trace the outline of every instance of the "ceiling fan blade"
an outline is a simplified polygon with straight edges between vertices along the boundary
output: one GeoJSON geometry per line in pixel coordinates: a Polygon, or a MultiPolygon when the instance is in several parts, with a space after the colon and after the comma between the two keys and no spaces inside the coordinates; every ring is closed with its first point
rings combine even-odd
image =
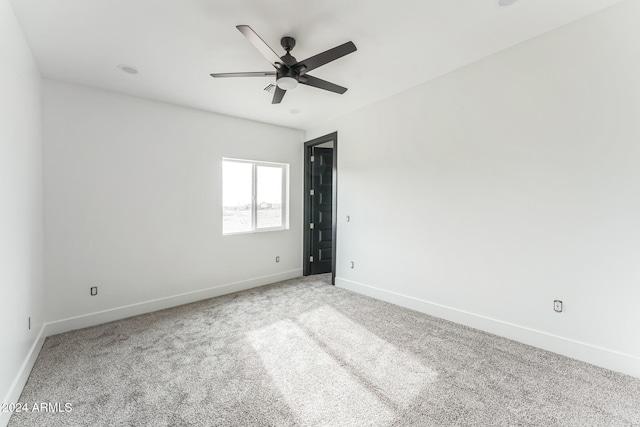
{"type": "Polygon", "coordinates": [[[303,74],[353,52],[357,50],[357,49],[353,42],[350,41],[341,45],[321,53],[299,62],[293,65],[293,68],[303,74]]]}
{"type": "Polygon", "coordinates": [[[235,27],[248,39],[248,40],[253,46],[257,48],[260,53],[271,63],[277,68],[281,68],[277,65],[281,63],[281,59],[248,25],[239,25],[235,27]]]}
{"type": "Polygon", "coordinates": [[[335,84],[309,75],[300,76],[299,83],[333,92],[340,94],[345,93],[348,89],[344,87],[335,84]]]}
{"type": "Polygon", "coordinates": [[[276,90],[273,97],[272,102],[272,104],[279,104],[282,100],[286,92],[286,91],[277,86],[276,85],[276,90]]]}
{"type": "Polygon", "coordinates": [[[270,72],[245,72],[223,73],[214,73],[210,74],[213,78],[228,77],[269,77],[276,76],[276,71],[270,72]]]}

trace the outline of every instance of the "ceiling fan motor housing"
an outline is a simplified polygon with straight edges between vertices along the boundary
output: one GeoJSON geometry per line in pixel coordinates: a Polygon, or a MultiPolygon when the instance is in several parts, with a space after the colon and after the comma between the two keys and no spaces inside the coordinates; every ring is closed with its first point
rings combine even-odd
{"type": "Polygon", "coordinates": [[[293,70],[294,69],[290,69],[286,68],[288,69],[281,69],[276,71],[276,80],[277,80],[283,77],[290,77],[299,80],[300,75],[293,70]]]}

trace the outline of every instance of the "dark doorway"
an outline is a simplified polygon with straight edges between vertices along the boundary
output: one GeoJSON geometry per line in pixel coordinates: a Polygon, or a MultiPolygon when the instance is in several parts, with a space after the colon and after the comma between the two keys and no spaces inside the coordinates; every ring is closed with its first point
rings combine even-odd
{"type": "Polygon", "coordinates": [[[304,185],[305,189],[304,208],[304,251],[303,274],[308,275],[332,272],[332,283],[335,283],[336,228],[337,168],[337,133],[332,133],[305,143],[305,172],[304,185]]]}
{"type": "Polygon", "coordinates": [[[319,274],[331,272],[332,250],[332,180],[333,148],[312,147],[311,174],[311,201],[310,230],[311,234],[310,249],[310,274],[319,274]]]}

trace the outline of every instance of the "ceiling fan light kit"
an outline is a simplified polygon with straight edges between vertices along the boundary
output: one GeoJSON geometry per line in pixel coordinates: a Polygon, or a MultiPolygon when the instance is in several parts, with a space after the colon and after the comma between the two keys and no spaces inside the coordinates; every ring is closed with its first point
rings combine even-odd
{"type": "Polygon", "coordinates": [[[301,61],[297,61],[290,53],[297,43],[294,38],[286,36],[281,39],[281,45],[287,52],[280,58],[248,25],[238,25],[237,28],[272,65],[276,71],[225,73],[214,73],[210,75],[215,78],[228,77],[276,77],[276,88],[271,104],[277,104],[281,102],[287,90],[294,89],[299,83],[340,94],[346,93],[347,88],[320,79],[307,74],[307,72],[340,58],[357,50],[356,46],[351,41],[301,61]]]}
{"type": "Polygon", "coordinates": [[[286,77],[281,77],[277,79],[276,83],[279,88],[285,90],[289,90],[293,89],[298,86],[298,82],[295,78],[291,77],[288,77],[284,76],[286,77]]]}

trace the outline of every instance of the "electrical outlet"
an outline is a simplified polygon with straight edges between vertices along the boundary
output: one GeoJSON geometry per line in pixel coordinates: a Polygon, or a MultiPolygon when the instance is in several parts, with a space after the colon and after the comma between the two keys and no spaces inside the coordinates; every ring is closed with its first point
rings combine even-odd
{"type": "Polygon", "coordinates": [[[563,302],[560,300],[554,300],[554,311],[558,312],[562,312],[563,310],[563,302]]]}
{"type": "Polygon", "coordinates": [[[276,256],[275,262],[278,263],[280,262],[280,256],[276,256]]]}
{"type": "Polygon", "coordinates": [[[351,261],[351,267],[349,268],[354,269],[355,267],[355,265],[353,261],[351,261]]]}
{"type": "Polygon", "coordinates": [[[350,222],[350,217],[348,214],[346,217],[346,222],[350,222]]]}
{"type": "Polygon", "coordinates": [[[92,296],[96,296],[98,292],[98,290],[97,286],[95,286],[90,288],[90,295],[92,296]]]}
{"type": "Polygon", "coordinates": [[[31,318],[29,315],[28,320],[28,328],[30,331],[31,327],[31,318]]]}

